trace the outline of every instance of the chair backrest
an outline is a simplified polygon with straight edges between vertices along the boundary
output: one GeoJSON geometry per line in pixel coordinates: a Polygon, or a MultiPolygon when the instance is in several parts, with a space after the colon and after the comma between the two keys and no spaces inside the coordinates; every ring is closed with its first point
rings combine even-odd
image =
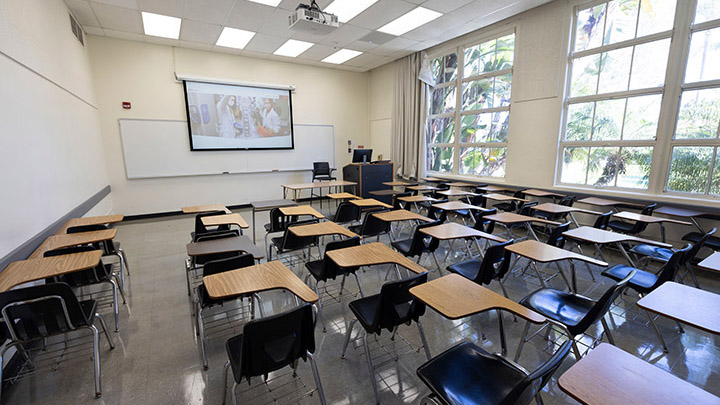
{"type": "Polygon", "coordinates": [[[523,199],[525,198],[525,194],[523,190],[518,190],[513,193],[513,197],[517,198],[521,198],[523,199]]]}
{"type": "Polygon", "coordinates": [[[335,279],[339,274],[350,273],[358,270],[358,267],[350,268],[340,268],[326,253],[330,251],[352,247],[360,245],[360,238],[356,236],[353,237],[327,243],[325,249],[325,254],[322,261],[323,267],[322,271],[318,278],[319,281],[325,281],[328,279],[335,279]]]}
{"type": "Polygon", "coordinates": [[[652,214],[654,210],[657,206],[657,203],[654,203],[647,205],[641,210],[641,214],[644,215],[652,215],[652,214]]]}
{"type": "Polygon", "coordinates": [[[472,196],[469,200],[469,204],[485,208],[487,203],[487,199],[484,195],[480,195],[472,196]]]}
{"type": "Polygon", "coordinates": [[[378,209],[373,209],[366,212],[361,226],[360,235],[364,237],[371,236],[377,236],[389,232],[390,228],[391,222],[383,221],[372,215],[378,213],[391,211],[387,208],[380,208],[378,209]]]}
{"type": "MultiPolygon", "coordinates": [[[[195,236],[196,238],[201,234],[210,232],[211,230],[206,227],[202,222],[202,218],[211,216],[215,216],[227,214],[223,211],[211,211],[213,212],[208,212],[197,214],[195,217],[195,236]]],[[[230,229],[229,225],[222,225],[218,226],[216,230],[221,231],[230,229]]]]}
{"type": "Polygon", "coordinates": [[[338,206],[334,218],[334,222],[339,223],[346,223],[355,221],[359,220],[360,216],[360,207],[350,202],[341,202],[338,206]]]}
{"type": "Polygon", "coordinates": [[[613,211],[609,211],[598,216],[595,221],[593,227],[597,229],[606,230],[611,217],[613,211]]]}
{"type": "Polygon", "coordinates": [[[50,283],[6,291],[0,294],[0,309],[5,324],[13,340],[21,342],[42,338],[71,331],[80,326],[90,325],[93,321],[87,319],[75,295],[70,286],[64,283],[50,283]]]}
{"type": "MultiPolygon", "coordinates": [[[[647,227],[649,223],[641,221],[636,221],[636,222],[632,229],[627,233],[632,234],[637,234],[644,231],[647,227]]],[[[654,210],[658,203],[654,203],[645,206],[641,211],[641,214],[651,216],[654,210]]]]}
{"type": "MultiPolygon", "coordinates": [[[[98,265],[92,268],[66,274],[50,279],[46,279],[46,282],[63,282],[75,287],[97,283],[111,279],[111,264],[105,265],[101,261],[98,265]]],[[[44,252],[43,256],[47,257],[64,255],[89,251],[98,250],[95,246],[88,245],[82,246],[75,246],[56,249],[44,252]]]]}
{"type": "Polygon", "coordinates": [[[382,329],[386,329],[391,332],[395,326],[413,321],[417,321],[425,312],[425,304],[418,300],[409,293],[409,289],[427,281],[427,273],[422,273],[403,279],[386,283],[381,288],[380,294],[374,316],[375,323],[371,327],[369,333],[380,333],[382,329]]]}
{"type": "Polygon", "coordinates": [[[443,222],[439,220],[436,220],[432,222],[423,223],[416,225],[413,231],[411,243],[409,251],[407,255],[411,257],[419,256],[424,252],[434,252],[439,246],[439,240],[420,232],[421,229],[439,225],[443,222]],[[428,243],[425,242],[429,239],[428,243]]]}
{"type": "MultiPolygon", "coordinates": [[[[446,210],[432,206],[431,205],[428,211],[428,218],[435,220],[439,220],[441,224],[442,223],[446,222],[448,214],[446,210]]],[[[443,201],[440,201],[433,204],[438,204],[443,202],[447,202],[447,200],[443,201]]]]}
{"type": "Polygon", "coordinates": [[[219,231],[211,231],[207,233],[196,235],[195,242],[200,242],[228,238],[239,236],[238,230],[221,230],[219,231]]]}
{"type": "MultiPolygon", "coordinates": [[[[100,224],[94,225],[83,225],[70,227],[66,229],[66,233],[69,234],[88,232],[106,230],[110,228],[106,225],[100,224]]],[[[94,245],[96,245],[103,250],[105,254],[117,254],[114,243],[111,241],[104,241],[94,245]]]]}
{"type": "Polygon", "coordinates": [[[313,177],[322,176],[329,176],[331,173],[330,167],[328,162],[313,162],[313,177]]]}
{"type": "Polygon", "coordinates": [[[253,266],[255,263],[254,256],[248,253],[242,254],[234,252],[235,256],[207,261],[203,267],[203,276],[207,276],[245,267],[253,266]]]}
{"type": "Polygon", "coordinates": [[[517,212],[519,215],[532,216],[533,216],[533,210],[530,208],[538,205],[538,201],[534,201],[532,202],[528,202],[524,203],[520,202],[518,205],[518,209],[517,212]]]}
{"type": "Polygon", "coordinates": [[[684,265],[695,257],[708,239],[716,232],[717,228],[712,228],[709,232],[705,233],[692,247],[685,255],[681,261],[680,266],[684,265]]]}
{"type": "Polygon", "coordinates": [[[627,285],[630,280],[636,274],[637,270],[632,270],[625,278],[608,289],[587,313],[583,319],[578,322],[576,326],[568,326],[569,332],[574,336],[585,332],[589,326],[600,320],[607,312],[612,304],[627,285]]]}
{"type": "Polygon", "coordinates": [[[563,197],[559,200],[558,205],[572,207],[577,197],[573,195],[569,195],[564,197],[563,197]]]}
{"type": "Polygon", "coordinates": [[[396,194],[392,196],[392,201],[393,209],[395,210],[400,209],[404,209],[405,208],[402,201],[399,200],[400,197],[408,197],[412,195],[413,194],[410,190],[409,192],[405,192],[396,194]]]}
{"type": "Polygon", "coordinates": [[[236,375],[236,381],[240,381],[243,377],[248,378],[267,374],[294,363],[299,359],[307,360],[307,352],[314,353],[315,347],[314,329],[312,307],[308,302],[283,313],[249,321],[243,328],[243,339],[241,347],[239,376],[236,375]]]}
{"type": "Polygon", "coordinates": [[[269,213],[270,219],[270,228],[269,233],[280,232],[284,232],[289,222],[297,221],[297,216],[287,216],[283,214],[280,208],[272,208],[269,213]]]}
{"type": "Polygon", "coordinates": [[[664,283],[673,280],[679,267],[685,263],[685,258],[692,249],[694,245],[688,244],[684,247],[674,252],[658,273],[658,276],[655,284],[649,289],[652,291],[664,283]]]}
{"type": "Polygon", "coordinates": [[[565,242],[565,238],[563,235],[564,232],[568,231],[571,223],[567,222],[562,224],[555,227],[551,232],[546,243],[551,246],[559,248],[564,248],[565,242]]]}
{"type": "Polygon", "coordinates": [[[495,223],[496,222],[484,219],[484,217],[497,214],[498,208],[493,208],[491,209],[487,209],[482,211],[478,210],[471,210],[474,214],[475,223],[474,228],[479,231],[487,233],[492,234],[494,230],[495,223]]]}
{"type": "Polygon", "coordinates": [[[437,199],[442,199],[447,197],[439,193],[439,191],[445,191],[450,189],[450,186],[446,183],[440,183],[434,187],[436,187],[436,190],[431,191],[431,197],[437,199]]]}
{"type": "Polygon", "coordinates": [[[278,247],[282,250],[293,250],[303,248],[317,243],[319,237],[315,236],[298,236],[289,230],[295,226],[299,226],[318,223],[318,219],[311,219],[289,223],[286,228],[283,235],[282,245],[278,247]]]}
{"type": "Polygon", "coordinates": [[[479,284],[490,284],[493,279],[502,279],[509,269],[511,255],[510,251],[505,250],[505,247],[508,246],[514,242],[512,239],[505,242],[494,245],[487,249],[480,265],[480,268],[476,277],[473,281],[479,284]]]}
{"type": "Polygon", "coordinates": [[[513,388],[510,392],[500,403],[504,405],[517,404],[529,404],[549,381],[552,376],[560,366],[569,353],[572,346],[572,340],[567,339],[551,357],[532,372],[513,388]]]}

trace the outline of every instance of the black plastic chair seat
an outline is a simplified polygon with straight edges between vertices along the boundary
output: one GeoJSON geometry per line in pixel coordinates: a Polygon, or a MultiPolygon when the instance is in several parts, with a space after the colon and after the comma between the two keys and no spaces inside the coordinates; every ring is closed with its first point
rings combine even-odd
{"type": "Polygon", "coordinates": [[[354,225],[348,226],[348,229],[352,232],[358,234],[360,234],[362,227],[361,223],[360,225],[354,225]]]}
{"type": "Polygon", "coordinates": [[[608,225],[612,230],[617,232],[626,233],[631,232],[635,226],[635,224],[621,221],[609,221],[608,225]]]}
{"type": "Polygon", "coordinates": [[[653,246],[652,245],[640,244],[641,245],[636,245],[629,251],[638,255],[650,257],[655,260],[663,262],[667,262],[669,260],[673,253],[671,249],[653,246]]]}
{"type": "Polygon", "coordinates": [[[371,329],[371,326],[375,324],[375,319],[378,303],[380,299],[380,294],[369,296],[355,300],[349,303],[349,308],[363,327],[368,333],[374,333],[375,331],[371,329]]]}
{"type": "Polygon", "coordinates": [[[488,353],[481,348],[470,342],[463,342],[440,354],[418,368],[417,373],[423,382],[445,403],[459,405],[501,404],[514,389],[518,385],[528,376],[516,366],[499,356],[488,353]]]}
{"type": "Polygon", "coordinates": [[[591,309],[595,306],[596,302],[589,298],[582,296],[558,290],[550,289],[541,289],[520,300],[520,304],[535,311],[546,317],[551,318],[565,325],[572,334],[575,335],[581,332],[575,331],[573,327],[579,324],[591,309]]]}
{"type": "MultiPolygon", "coordinates": [[[[324,259],[316,260],[305,263],[305,267],[307,268],[309,273],[316,279],[318,279],[322,277],[324,269],[324,259]]],[[[331,278],[334,279],[334,277],[331,278]]]]}
{"type": "Polygon", "coordinates": [[[643,294],[650,292],[658,281],[658,277],[654,274],[638,269],[625,265],[616,265],[602,272],[602,275],[617,281],[621,280],[627,276],[631,271],[635,270],[637,272],[628,283],[629,287],[643,294]]]}
{"type": "Polygon", "coordinates": [[[97,301],[93,299],[87,299],[89,300],[80,301],[79,303],[82,311],[88,321],[88,324],[92,324],[96,313],[97,313],[97,301]]]}
{"type": "Polygon", "coordinates": [[[505,202],[501,203],[495,204],[492,206],[503,211],[512,211],[514,206],[513,203],[509,202],[505,202]]]}
{"type": "Polygon", "coordinates": [[[400,252],[406,254],[410,252],[411,250],[412,238],[409,239],[397,241],[391,243],[391,246],[400,252]]]}
{"type": "MultiPolygon", "coordinates": [[[[705,241],[704,246],[714,250],[720,250],[720,237],[711,236],[705,241]]],[[[696,232],[692,232],[685,235],[682,239],[686,241],[692,242],[693,244],[697,244],[700,239],[704,236],[702,233],[696,232]]]]}
{"type": "Polygon", "coordinates": [[[460,262],[459,262],[446,267],[449,272],[458,274],[468,279],[473,280],[477,277],[478,272],[481,267],[482,261],[481,259],[472,259],[460,262]]]}

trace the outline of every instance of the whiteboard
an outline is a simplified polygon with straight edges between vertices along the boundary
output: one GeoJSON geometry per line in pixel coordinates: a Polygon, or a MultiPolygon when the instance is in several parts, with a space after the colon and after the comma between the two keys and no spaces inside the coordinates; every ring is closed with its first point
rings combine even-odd
{"type": "Polygon", "coordinates": [[[335,167],[334,150],[334,127],[330,125],[305,125],[297,124],[293,126],[295,149],[289,150],[221,151],[190,151],[187,121],[171,120],[119,119],[119,125],[127,179],[247,173],[254,173],[278,171],[297,171],[312,170],[312,162],[321,161],[329,162],[331,167],[335,167]]]}

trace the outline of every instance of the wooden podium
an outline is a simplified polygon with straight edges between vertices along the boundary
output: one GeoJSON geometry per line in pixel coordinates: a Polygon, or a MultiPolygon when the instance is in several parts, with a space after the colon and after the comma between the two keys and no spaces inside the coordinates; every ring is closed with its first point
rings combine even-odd
{"type": "Polygon", "coordinates": [[[390,200],[390,196],[382,196],[383,198],[369,194],[371,191],[388,189],[392,188],[381,183],[385,182],[389,182],[393,180],[394,176],[394,165],[390,162],[385,163],[352,163],[343,167],[343,180],[356,182],[358,184],[357,189],[357,195],[363,198],[374,198],[384,202],[389,202],[384,200],[390,200]]]}

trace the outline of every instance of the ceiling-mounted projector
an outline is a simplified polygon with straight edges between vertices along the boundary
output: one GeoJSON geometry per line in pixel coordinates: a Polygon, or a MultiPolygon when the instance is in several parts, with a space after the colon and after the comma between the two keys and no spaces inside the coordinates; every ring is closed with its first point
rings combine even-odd
{"type": "Polygon", "coordinates": [[[296,31],[308,33],[316,35],[326,35],[339,27],[338,16],[324,12],[320,9],[314,1],[310,6],[302,4],[298,5],[294,13],[289,16],[289,28],[296,31]]]}

